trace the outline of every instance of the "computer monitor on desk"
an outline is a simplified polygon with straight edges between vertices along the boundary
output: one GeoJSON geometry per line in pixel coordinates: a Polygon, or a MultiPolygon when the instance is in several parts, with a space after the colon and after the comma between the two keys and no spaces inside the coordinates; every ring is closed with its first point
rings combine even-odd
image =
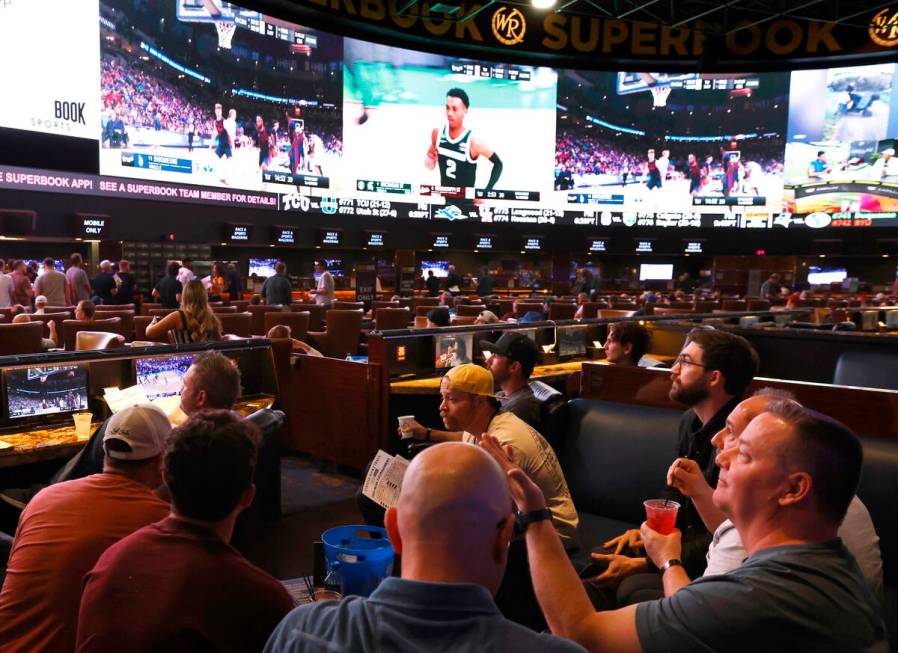
{"type": "Polygon", "coordinates": [[[5,370],[4,375],[4,382],[7,417],[13,419],[60,413],[70,413],[86,410],[88,406],[88,384],[87,369],[79,365],[47,365],[5,370]]]}

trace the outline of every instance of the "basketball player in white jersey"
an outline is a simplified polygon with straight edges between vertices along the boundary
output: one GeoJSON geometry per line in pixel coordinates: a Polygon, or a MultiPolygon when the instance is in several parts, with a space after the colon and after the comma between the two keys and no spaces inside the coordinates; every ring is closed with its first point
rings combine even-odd
{"type": "Polygon", "coordinates": [[[500,177],[503,167],[502,162],[496,153],[484,142],[474,137],[470,129],[465,128],[464,122],[469,106],[469,97],[463,89],[453,88],[448,91],[446,97],[446,112],[447,124],[442,127],[434,128],[431,137],[431,143],[426,155],[425,164],[427,169],[432,170],[439,165],[441,185],[452,187],[475,187],[477,160],[481,157],[488,159],[493,165],[486,189],[492,189],[500,177]]]}
{"type": "Polygon", "coordinates": [[[320,176],[324,175],[322,166],[324,158],[325,150],[323,142],[320,136],[316,134],[307,134],[305,141],[306,154],[304,158],[308,171],[313,174],[320,176]]]}

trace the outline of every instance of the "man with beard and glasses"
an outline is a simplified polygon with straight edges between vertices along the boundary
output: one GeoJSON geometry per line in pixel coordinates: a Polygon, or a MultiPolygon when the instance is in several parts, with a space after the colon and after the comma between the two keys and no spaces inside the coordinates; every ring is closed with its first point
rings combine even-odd
{"type": "MultiPolygon", "coordinates": [[[[679,425],[676,458],[688,458],[696,462],[708,484],[715,488],[719,470],[714,461],[715,448],[711,443],[712,437],[725,426],[726,418],[739,402],[758,369],[758,356],[750,344],[742,337],[709,328],[696,328],[689,333],[684,346],[671,369],[670,399],[690,407],[684,414],[679,425]]],[[[592,553],[595,563],[582,572],[594,603],[599,609],[613,607],[615,602],[605,590],[617,588],[617,604],[629,604],[631,595],[653,588],[661,590],[660,578],[644,554],[642,538],[639,529],[631,529],[603,545],[610,553],[592,553]]],[[[681,506],[677,516],[677,526],[683,534],[682,562],[690,577],[701,576],[706,564],[706,553],[712,538],[693,503],[675,489],[665,487],[661,497],[677,501],[681,506]]]]}

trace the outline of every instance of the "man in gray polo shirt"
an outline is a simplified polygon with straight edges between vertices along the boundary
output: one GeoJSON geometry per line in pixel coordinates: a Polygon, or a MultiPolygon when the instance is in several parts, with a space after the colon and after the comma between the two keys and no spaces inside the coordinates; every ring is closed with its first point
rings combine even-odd
{"type": "Polygon", "coordinates": [[[352,596],[337,602],[318,602],[301,606],[287,615],[268,640],[265,653],[312,651],[344,651],[385,653],[415,651],[464,653],[468,651],[523,653],[532,652],[583,651],[577,644],[544,634],[539,634],[504,618],[492,600],[505,572],[507,552],[514,525],[508,484],[499,466],[480,448],[457,442],[435,445],[416,457],[406,472],[397,506],[389,509],[384,523],[397,554],[402,554],[402,578],[387,578],[369,598],[352,596]]]}
{"type": "MultiPolygon", "coordinates": [[[[668,597],[607,612],[595,612],[549,521],[535,521],[527,528],[526,539],[535,591],[553,632],[579,642],[590,651],[632,653],[711,651],[744,652],[770,651],[885,652],[888,648],[879,606],[863,578],[854,559],[836,534],[854,495],[860,475],[862,459],[861,443],[844,425],[793,402],[774,402],[750,423],[734,445],[716,457],[722,471],[712,500],[739,530],[748,557],[740,567],[727,573],[699,578],[668,597]]],[[[513,465],[496,440],[485,434],[482,444],[507,471],[520,512],[540,515],[546,504],[538,487],[513,465]]],[[[667,550],[673,557],[654,555],[665,584],[676,578],[679,531],[673,530],[667,550]]],[[[642,523],[643,538],[665,538],[642,523]]]]}

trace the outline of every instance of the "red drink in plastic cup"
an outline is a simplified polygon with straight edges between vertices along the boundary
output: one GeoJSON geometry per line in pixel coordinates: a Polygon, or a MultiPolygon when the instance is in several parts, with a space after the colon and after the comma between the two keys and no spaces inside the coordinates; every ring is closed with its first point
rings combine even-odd
{"type": "Polygon", "coordinates": [[[648,526],[654,530],[664,535],[669,534],[675,529],[675,525],[677,513],[680,506],[678,502],[660,499],[644,501],[648,526]]]}

